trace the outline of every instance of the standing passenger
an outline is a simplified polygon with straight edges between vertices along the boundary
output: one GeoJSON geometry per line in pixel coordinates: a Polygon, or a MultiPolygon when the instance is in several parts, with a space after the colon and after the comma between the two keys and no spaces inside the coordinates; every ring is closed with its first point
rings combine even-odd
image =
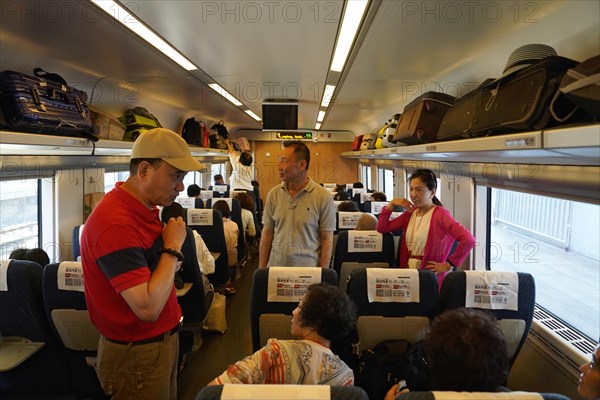
{"type": "Polygon", "coordinates": [[[182,218],[171,218],[163,228],[156,205],[169,206],[184,188],[183,179],[188,171],[200,170],[204,167],[192,157],[186,142],[174,132],[160,127],[144,133],[133,144],[130,165],[130,174],[126,182],[118,182],[113,190],[107,193],[89,217],[82,235],[81,247],[86,301],[91,320],[101,334],[96,365],[96,371],[104,391],[115,399],[177,399],[178,334],[182,313],[177,301],[173,282],[177,264],[182,259],[181,248],[186,236],[186,227],[182,218]],[[152,245],[161,235],[165,246],[155,253],[151,251],[152,245]]]}
{"type": "Polygon", "coordinates": [[[252,170],[251,166],[253,161],[252,155],[248,151],[238,152],[233,148],[232,142],[227,141],[229,158],[232,168],[232,173],[230,177],[230,191],[239,190],[244,190],[250,193],[254,198],[254,188],[252,184],[252,170]]]}
{"type": "Polygon", "coordinates": [[[335,208],[331,193],[307,176],[310,159],[310,152],[307,146],[300,141],[284,142],[284,147],[280,153],[278,167],[279,175],[283,183],[275,187],[268,193],[263,214],[263,228],[260,247],[259,267],[264,268],[268,266],[299,266],[328,268],[330,264],[335,226],[335,208]]]}
{"type": "Polygon", "coordinates": [[[455,220],[436,197],[437,181],[435,174],[431,170],[421,169],[414,172],[409,179],[410,201],[404,198],[394,198],[381,212],[378,219],[377,230],[382,233],[402,230],[399,267],[404,268],[429,269],[435,272],[440,286],[446,274],[455,267],[460,267],[475,244],[475,239],[468,230],[455,220]],[[407,210],[397,218],[390,221],[390,215],[398,205],[407,210]],[[454,241],[459,241],[454,253],[450,255],[454,241]]]}

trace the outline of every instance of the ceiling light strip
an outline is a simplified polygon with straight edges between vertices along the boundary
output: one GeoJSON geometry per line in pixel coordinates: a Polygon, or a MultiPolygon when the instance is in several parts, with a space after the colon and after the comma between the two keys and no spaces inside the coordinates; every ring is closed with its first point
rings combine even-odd
{"type": "Polygon", "coordinates": [[[339,34],[330,68],[333,71],[338,72],[342,71],[350,51],[353,42],[368,4],[369,0],[348,0],[343,17],[341,29],[339,34]]]}
{"type": "Polygon", "coordinates": [[[321,123],[319,122],[318,121],[315,125],[315,130],[320,130],[321,126],[321,123]]]}
{"type": "Polygon", "coordinates": [[[325,116],[326,112],[324,111],[319,111],[317,118],[317,122],[322,122],[325,116]]]}
{"type": "Polygon", "coordinates": [[[249,110],[245,110],[245,112],[257,121],[262,121],[262,119],[256,114],[252,111],[248,109],[249,110]]]}
{"type": "Polygon", "coordinates": [[[219,85],[215,83],[207,85],[210,87],[219,94],[235,105],[238,106],[242,106],[243,104],[236,98],[219,85]]]}
{"type": "Polygon", "coordinates": [[[324,107],[328,107],[332,99],[332,97],[336,87],[335,85],[326,85],[324,92],[322,101],[321,106],[324,107]]]}
{"type": "Polygon", "coordinates": [[[110,0],[90,0],[95,4],[112,17],[146,41],[179,65],[190,72],[199,68],[191,62],[174,48],[157,35],[123,7],[114,1],[110,0]]]}

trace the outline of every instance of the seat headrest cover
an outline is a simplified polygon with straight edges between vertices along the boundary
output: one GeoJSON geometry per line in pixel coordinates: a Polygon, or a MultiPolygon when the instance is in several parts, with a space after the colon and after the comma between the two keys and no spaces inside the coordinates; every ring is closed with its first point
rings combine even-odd
{"type": "Polygon", "coordinates": [[[309,285],[321,282],[322,269],[315,267],[270,267],[268,271],[267,302],[299,302],[301,298],[306,292],[309,285]]]}
{"type": "Polygon", "coordinates": [[[374,231],[362,231],[352,230],[348,232],[348,253],[363,252],[383,252],[383,237],[381,233],[374,231]]]}
{"type": "Polygon", "coordinates": [[[435,400],[510,400],[543,400],[542,394],[529,392],[461,392],[439,391],[434,391],[433,394],[435,400]]]}
{"type": "Polygon", "coordinates": [[[338,228],[343,229],[355,229],[358,219],[362,214],[362,212],[354,212],[338,211],[338,228]]]}
{"type": "Polygon", "coordinates": [[[388,202],[384,201],[379,202],[375,201],[372,201],[371,204],[371,213],[374,214],[380,214],[383,208],[388,205],[388,202]]]}
{"type": "Polygon", "coordinates": [[[192,208],[192,210],[195,206],[195,198],[191,197],[177,197],[176,202],[180,204],[184,209],[188,209],[192,208]]]}
{"type": "Polygon", "coordinates": [[[499,271],[465,271],[466,281],[465,307],[470,307],[497,310],[507,310],[518,311],[518,306],[519,281],[517,272],[499,271]]]}
{"type": "Polygon", "coordinates": [[[420,296],[419,275],[418,270],[414,269],[398,268],[366,268],[367,284],[367,291],[369,302],[392,302],[407,303],[412,302],[416,303],[420,302],[420,296]]]}
{"type": "Polygon", "coordinates": [[[225,384],[221,396],[221,400],[244,400],[251,399],[274,400],[294,400],[298,399],[311,400],[330,400],[331,390],[330,385],[247,385],[225,384]]]}
{"type": "Polygon", "coordinates": [[[8,272],[8,268],[12,260],[6,260],[0,262],[0,291],[8,291],[7,278],[8,272]]]}
{"type": "Polygon", "coordinates": [[[76,291],[84,292],[84,285],[82,263],[75,261],[66,261],[60,263],[57,270],[57,286],[59,290],[76,291]]]}
{"type": "Polygon", "coordinates": [[[209,226],[213,225],[213,214],[212,209],[203,209],[187,208],[187,225],[194,226],[209,226]]]}

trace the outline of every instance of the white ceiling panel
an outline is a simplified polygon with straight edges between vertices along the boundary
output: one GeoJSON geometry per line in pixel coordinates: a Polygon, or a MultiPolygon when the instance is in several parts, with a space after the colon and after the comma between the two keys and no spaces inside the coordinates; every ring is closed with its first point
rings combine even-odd
{"type": "MultiPolygon", "coordinates": [[[[261,116],[261,101],[271,98],[299,99],[299,127],[314,128],[325,83],[338,77],[328,72],[344,2],[340,0],[294,1],[179,1],[151,0],[124,2],[138,17],[200,67],[201,71],[187,72],[87,1],[59,1],[18,0],[3,3],[0,28],[0,63],[2,68],[29,73],[38,66],[61,74],[73,85],[94,94],[92,103],[117,116],[132,106],[145,106],[168,127],[179,130],[186,117],[193,116],[212,123],[223,119],[231,131],[242,128],[261,129],[260,124],[205,86],[214,79],[242,101],[251,110],[261,116]]],[[[411,100],[427,90],[443,91],[453,95],[465,93],[487,77],[499,77],[511,52],[525,43],[546,43],[555,47],[560,55],[581,61],[600,52],[600,1],[490,1],[468,2],[374,0],[369,18],[362,31],[323,125],[324,130],[352,130],[358,135],[379,126],[411,100]]]]}

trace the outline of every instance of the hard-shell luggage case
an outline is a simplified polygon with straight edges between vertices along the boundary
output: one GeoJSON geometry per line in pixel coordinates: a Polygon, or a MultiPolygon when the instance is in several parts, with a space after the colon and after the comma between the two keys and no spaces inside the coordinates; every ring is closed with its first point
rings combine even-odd
{"type": "Polygon", "coordinates": [[[393,141],[393,137],[395,132],[397,128],[397,125],[402,114],[398,113],[394,114],[381,137],[381,143],[383,147],[394,147],[395,143],[393,141]]]}
{"type": "Polygon", "coordinates": [[[454,103],[455,97],[443,93],[435,92],[426,92],[405,106],[404,110],[401,116],[395,133],[393,137],[393,142],[411,145],[431,142],[436,140],[437,133],[442,120],[446,112],[454,103]]]}
{"type": "MultiPolygon", "coordinates": [[[[559,87],[561,81],[567,70],[575,66],[577,62],[570,59],[558,56],[548,56],[517,72],[492,82],[483,88],[482,98],[471,127],[473,136],[481,136],[523,131],[538,130],[545,128],[553,123],[549,105],[559,87]]],[[[563,110],[558,110],[558,114],[562,116],[563,110]]]]}
{"type": "Polygon", "coordinates": [[[480,106],[483,90],[484,87],[495,79],[488,79],[475,89],[461,97],[456,99],[451,108],[447,110],[443,118],[437,133],[437,140],[440,141],[457,139],[471,136],[471,127],[475,114],[476,109],[480,106]]]}
{"type": "Polygon", "coordinates": [[[45,80],[17,72],[7,70],[0,72],[0,106],[2,110],[4,124],[10,129],[25,132],[73,136],[91,136],[92,124],[87,104],[87,97],[86,93],[63,84],[45,80]]]}
{"type": "Polygon", "coordinates": [[[383,141],[385,138],[387,142],[387,140],[385,137],[385,133],[389,122],[386,122],[377,132],[377,137],[375,143],[375,148],[377,149],[381,149],[387,147],[383,145],[383,141]]]}
{"type": "Polygon", "coordinates": [[[355,137],[353,141],[352,148],[353,151],[359,151],[361,146],[362,138],[363,140],[363,135],[359,135],[355,137]]]}
{"type": "Polygon", "coordinates": [[[361,144],[360,151],[364,150],[373,149],[377,138],[377,135],[373,133],[367,133],[369,134],[364,134],[363,137],[361,144]]]}

